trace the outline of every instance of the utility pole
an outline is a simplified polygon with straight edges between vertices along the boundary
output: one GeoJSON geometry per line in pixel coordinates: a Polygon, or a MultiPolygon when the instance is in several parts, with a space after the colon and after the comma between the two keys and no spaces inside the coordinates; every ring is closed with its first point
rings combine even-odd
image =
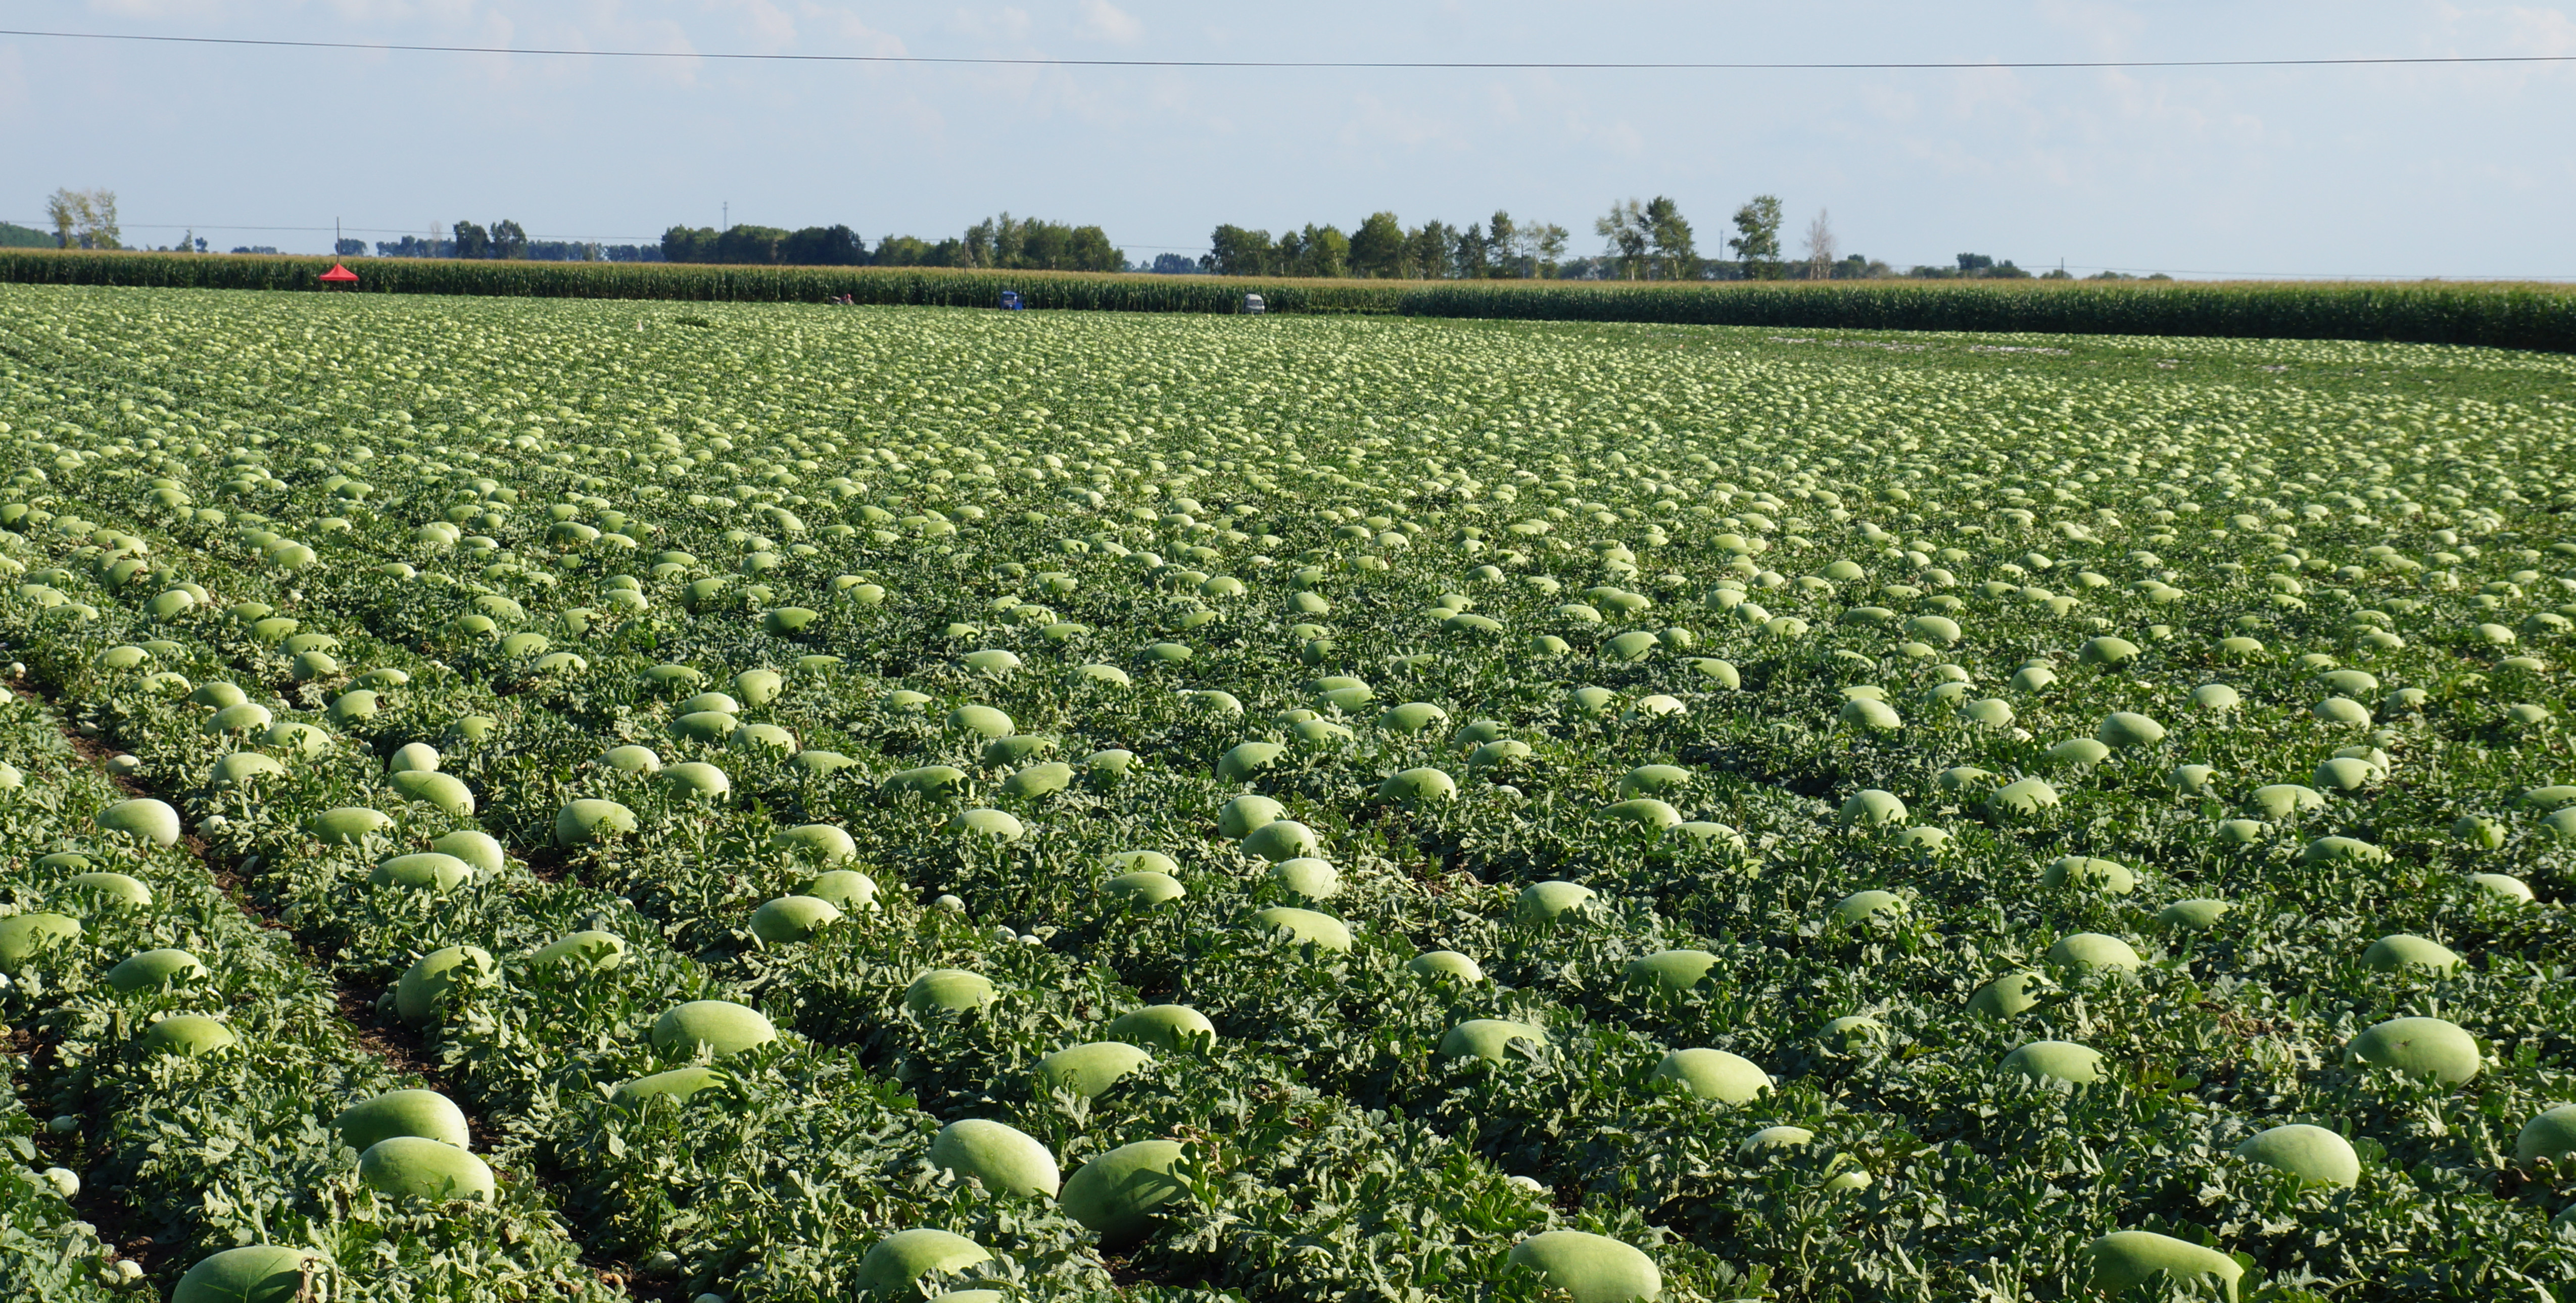
{"type": "Polygon", "coordinates": [[[720,230],[730,230],[729,213],[729,200],[724,202],[723,207],[723,225],[720,230]]]}

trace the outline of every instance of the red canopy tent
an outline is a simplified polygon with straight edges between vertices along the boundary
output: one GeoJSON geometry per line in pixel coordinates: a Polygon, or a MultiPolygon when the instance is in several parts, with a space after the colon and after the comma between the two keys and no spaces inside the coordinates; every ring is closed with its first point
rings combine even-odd
{"type": "Polygon", "coordinates": [[[326,289],[354,289],[359,281],[359,277],[342,265],[335,262],[334,266],[320,276],[320,280],[326,289]]]}

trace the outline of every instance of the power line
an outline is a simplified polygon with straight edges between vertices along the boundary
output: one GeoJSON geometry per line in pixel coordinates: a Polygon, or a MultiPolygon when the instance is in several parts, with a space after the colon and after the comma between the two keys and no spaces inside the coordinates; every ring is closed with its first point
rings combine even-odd
{"type": "Polygon", "coordinates": [[[323,41],[0,29],[0,36],[54,39],[315,50],[579,57],[655,60],[696,59],[754,62],[1110,68],[1330,70],[1769,71],[2102,70],[2276,68],[2374,66],[2556,64],[2576,62],[2576,55],[2436,56],[2246,59],[1806,62],[1360,61],[1110,59],[606,50],[323,41]]]}

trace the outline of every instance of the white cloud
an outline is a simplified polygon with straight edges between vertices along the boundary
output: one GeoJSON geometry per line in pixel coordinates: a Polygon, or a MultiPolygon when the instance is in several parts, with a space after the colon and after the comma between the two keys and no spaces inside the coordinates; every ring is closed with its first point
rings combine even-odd
{"type": "Polygon", "coordinates": [[[899,56],[908,53],[906,45],[898,36],[875,28],[847,8],[806,3],[803,14],[819,29],[829,34],[835,43],[829,48],[819,48],[807,52],[815,53],[899,56]]]}
{"type": "Polygon", "coordinates": [[[1645,151],[1645,137],[1634,122],[1624,117],[1613,117],[1605,120],[1595,115],[1590,105],[1578,96],[1570,100],[1560,122],[1558,132],[1561,143],[1575,145],[1622,159],[1635,159],[1645,151]]]}
{"type": "Polygon", "coordinates": [[[2502,11],[2510,42],[2516,52],[2540,55],[2576,54],[2576,20],[2562,10],[2515,7],[2502,11]]]}
{"type": "Polygon", "coordinates": [[[1085,29],[1095,38],[1123,44],[1135,42],[1142,34],[1143,26],[1137,18],[1105,0],[1084,0],[1081,6],[1085,29]]]}
{"type": "Polygon", "coordinates": [[[243,3],[239,0],[88,0],[84,7],[96,15],[156,20],[189,19],[218,22],[285,23],[293,27],[308,19],[298,11],[319,8],[343,23],[390,24],[422,21],[464,22],[473,16],[477,0],[266,0],[260,3],[243,3]]]}
{"type": "Polygon", "coordinates": [[[470,0],[435,0],[431,3],[410,3],[405,0],[323,0],[324,6],[342,21],[357,23],[393,23],[425,18],[433,20],[460,21],[470,16],[473,6],[470,0]]]}
{"type": "Polygon", "coordinates": [[[971,39],[1017,42],[1026,39],[1031,27],[1030,15],[1025,9],[1007,6],[989,13],[963,8],[952,11],[948,25],[953,32],[971,39]]]}
{"type": "Polygon", "coordinates": [[[218,0],[91,0],[87,7],[91,12],[108,16],[155,19],[222,17],[229,6],[218,0]]]}
{"type": "Polygon", "coordinates": [[[1888,82],[1874,81],[1861,85],[1853,97],[1853,102],[1862,106],[1881,123],[1911,122],[1919,118],[1922,112],[1919,95],[1912,90],[1888,82]]]}
{"type": "Polygon", "coordinates": [[[782,9],[766,0],[731,0],[725,7],[739,15],[748,28],[751,40],[763,51],[785,50],[795,44],[797,32],[794,19],[782,9]]]}
{"type": "Polygon", "coordinates": [[[2042,0],[2036,9],[2043,23],[2079,38],[2095,58],[2110,59],[2119,58],[2133,47],[2133,43],[2147,33],[2147,24],[2139,14],[2127,7],[2098,0],[2042,0]]]}
{"type": "Polygon", "coordinates": [[[1352,97],[1353,112],[1346,118],[1339,134],[1344,146],[1356,150],[1371,150],[1391,145],[1407,151],[1436,143],[1459,144],[1454,125],[1445,114],[1420,112],[1392,102],[1377,94],[1363,92],[1352,97]]]}

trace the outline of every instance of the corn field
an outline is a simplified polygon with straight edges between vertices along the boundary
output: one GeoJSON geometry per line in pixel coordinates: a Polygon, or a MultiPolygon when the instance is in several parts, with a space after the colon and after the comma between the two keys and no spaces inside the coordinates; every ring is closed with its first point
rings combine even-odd
{"type": "MultiPolygon", "coordinates": [[[[1270,312],[1783,327],[2362,340],[2576,352],[2576,291],[2537,284],[2341,283],[1738,282],[1689,284],[1617,282],[1286,280],[1108,274],[455,260],[367,259],[359,264],[362,293],[751,302],[811,302],[846,295],[864,305],[990,307],[1005,288],[1018,290],[1029,309],[1230,314],[1248,292],[1261,294],[1270,312]]],[[[37,284],[314,291],[328,258],[0,250],[0,281],[37,284]]]]}

